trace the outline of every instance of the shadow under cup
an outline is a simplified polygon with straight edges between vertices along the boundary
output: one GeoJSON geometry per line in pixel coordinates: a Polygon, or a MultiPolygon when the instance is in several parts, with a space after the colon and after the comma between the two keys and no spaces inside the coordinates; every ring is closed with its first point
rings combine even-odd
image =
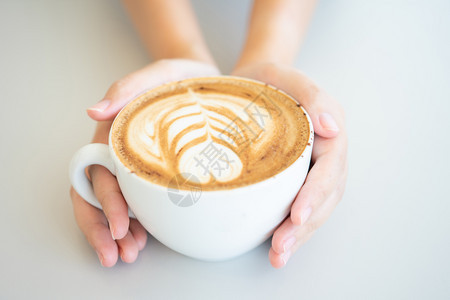
{"type": "MultiPolygon", "coordinates": [[[[309,127],[307,143],[303,151],[293,163],[282,171],[262,181],[234,188],[214,190],[202,188],[201,184],[193,184],[190,188],[186,188],[186,178],[198,183],[195,175],[185,173],[174,176],[168,185],[156,184],[137,174],[123,163],[114,149],[111,131],[109,138],[109,145],[101,144],[86,145],[77,152],[71,162],[70,173],[72,185],[85,200],[96,207],[101,208],[92,190],[92,186],[83,172],[88,165],[99,164],[109,169],[116,177],[130,210],[129,215],[138,219],[150,234],[171,249],[188,256],[202,260],[215,261],[229,259],[242,254],[258,246],[271,236],[274,230],[289,214],[291,204],[305,180],[309,167],[314,136],[311,120],[304,109],[300,107],[307,119],[309,127]]],[[[263,83],[236,77],[213,77],[223,80],[238,81],[273,89],[294,101],[291,97],[263,83]]],[[[121,117],[122,110],[114,121],[113,128],[121,117]]]]}

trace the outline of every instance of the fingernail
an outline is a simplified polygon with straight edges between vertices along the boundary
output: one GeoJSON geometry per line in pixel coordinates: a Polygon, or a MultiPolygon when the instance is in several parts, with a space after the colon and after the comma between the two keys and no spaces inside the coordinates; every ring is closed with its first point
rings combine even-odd
{"type": "Polygon", "coordinates": [[[283,245],[283,251],[284,253],[290,250],[295,243],[296,241],[296,237],[294,236],[289,237],[291,238],[286,239],[283,245]]]}
{"type": "Polygon", "coordinates": [[[307,221],[311,214],[312,210],[311,206],[308,207],[304,210],[303,211],[301,214],[300,226],[301,225],[302,225],[307,221]]]}
{"type": "Polygon", "coordinates": [[[116,239],[114,235],[114,231],[112,227],[110,229],[111,235],[113,240],[117,240],[116,239]]]}
{"type": "Polygon", "coordinates": [[[286,265],[286,264],[289,259],[291,255],[291,251],[287,251],[280,255],[284,265],[286,265]]]}
{"type": "Polygon", "coordinates": [[[91,110],[95,111],[102,112],[110,105],[111,101],[109,100],[103,100],[101,101],[86,110],[91,110]]]}
{"type": "Polygon", "coordinates": [[[103,257],[97,250],[96,252],[97,254],[100,262],[102,266],[104,266],[103,263],[103,257]]]}
{"type": "Polygon", "coordinates": [[[322,127],[327,130],[334,131],[339,131],[339,127],[338,127],[336,122],[332,116],[330,114],[326,113],[321,113],[319,116],[319,121],[322,127]]]}

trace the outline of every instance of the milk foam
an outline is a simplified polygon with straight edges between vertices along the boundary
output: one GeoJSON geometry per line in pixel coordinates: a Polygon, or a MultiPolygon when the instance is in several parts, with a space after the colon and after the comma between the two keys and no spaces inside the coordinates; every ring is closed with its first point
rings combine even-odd
{"type": "MultiPolygon", "coordinates": [[[[128,127],[128,144],[139,157],[139,160],[148,165],[157,165],[175,174],[188,173],[195,175],[202,184],[214,182],[227,182],[235,179],[242,174],[244,163],[238,154],[243,142],[249,142],[244,139],[253,138],[244,135],[246,130],[257,125],[244,110],[251,104],[251,99],[217,93],[200,94],[189,89],[186,93],[174,95],[151,104],[135,114],[128,127]],[[235,123],[236,117],[244,122],[235,123]]],[[[267,119],[267,128],[271,128],[271,119],[267,119]]]]}
{"type": "Polygon", "coordinates": [[[178,188],[187,189],[196,186],[204,190],[212,190],[234,188],[255,183],[275,175],[283,170],[297,159],[307,145],[310,132],[308,121],[302,109],[293,99],[271,87],[260,83],[222,77],[190,79],[162,86],[144,93],[124,108],[114,122],[112,130],[112,144],[119,158],[130,171],[149,181],[167,187],[173,179],[180,175],[190,177],[178,188]]]}

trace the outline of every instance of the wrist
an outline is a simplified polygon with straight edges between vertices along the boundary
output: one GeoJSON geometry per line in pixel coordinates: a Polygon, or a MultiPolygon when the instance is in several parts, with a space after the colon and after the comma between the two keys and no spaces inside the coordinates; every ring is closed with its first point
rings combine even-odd
{"type": "Polygon", "coordinates": [[[238,61],[235,68],[264,63],[269,63],[291,65],[294,61],[296,57],[314,8],[316,0],[306,0],[302,1],[294,0],[267,0],[263,1],[254,1],[251,18],[245,43],[238,61]]]}
{"type": "Polygon", "coordinates": [[[289,65],[289,63],[283,62],[276,59],[261,57],[258,56],[258,54],[252,55],[252,53],[248,52],[247,51],[247,55],[243,55],[238,61],[234,67],[233,72],[237,72],[240,70],[248,68],[259,65],[278,65],[280,64],[285,65],[289,65]]]}
{"type": "Polygon", "coordinates": [[[212,56],[207,49],[200,44],[196,43],[184,42],[175,43],[172,47],[168,47],[164,52],[159,55],[154,55],[154,60],[165,59],[172,59],[176,58],[183,59],[187,59],[209,64],[215,66],[217,66],[212,56]]]}

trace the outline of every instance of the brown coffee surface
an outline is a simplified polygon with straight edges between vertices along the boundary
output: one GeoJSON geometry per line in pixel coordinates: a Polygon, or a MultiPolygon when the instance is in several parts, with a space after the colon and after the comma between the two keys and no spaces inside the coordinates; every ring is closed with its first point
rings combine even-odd
{"type": "Polygon", "coordinates": [[[284,93],[268,85],[254,81],[223,76],[217,77],[190,79],[164,85],[148,91],[139,96],[123,109],[113,123],[111,137],[112,145],[120,160],[127,168],[145,180],[167,187],[173,178],[187,178],[181,182],[177,179],[178,188],[188,190],[199,186],[204,190],[217,190],[230,189],[252,184],[274,176],[292,164],[301,154],[307,145],[310,132],[308,121],[304,112],[297,102],[284,93]]]}

